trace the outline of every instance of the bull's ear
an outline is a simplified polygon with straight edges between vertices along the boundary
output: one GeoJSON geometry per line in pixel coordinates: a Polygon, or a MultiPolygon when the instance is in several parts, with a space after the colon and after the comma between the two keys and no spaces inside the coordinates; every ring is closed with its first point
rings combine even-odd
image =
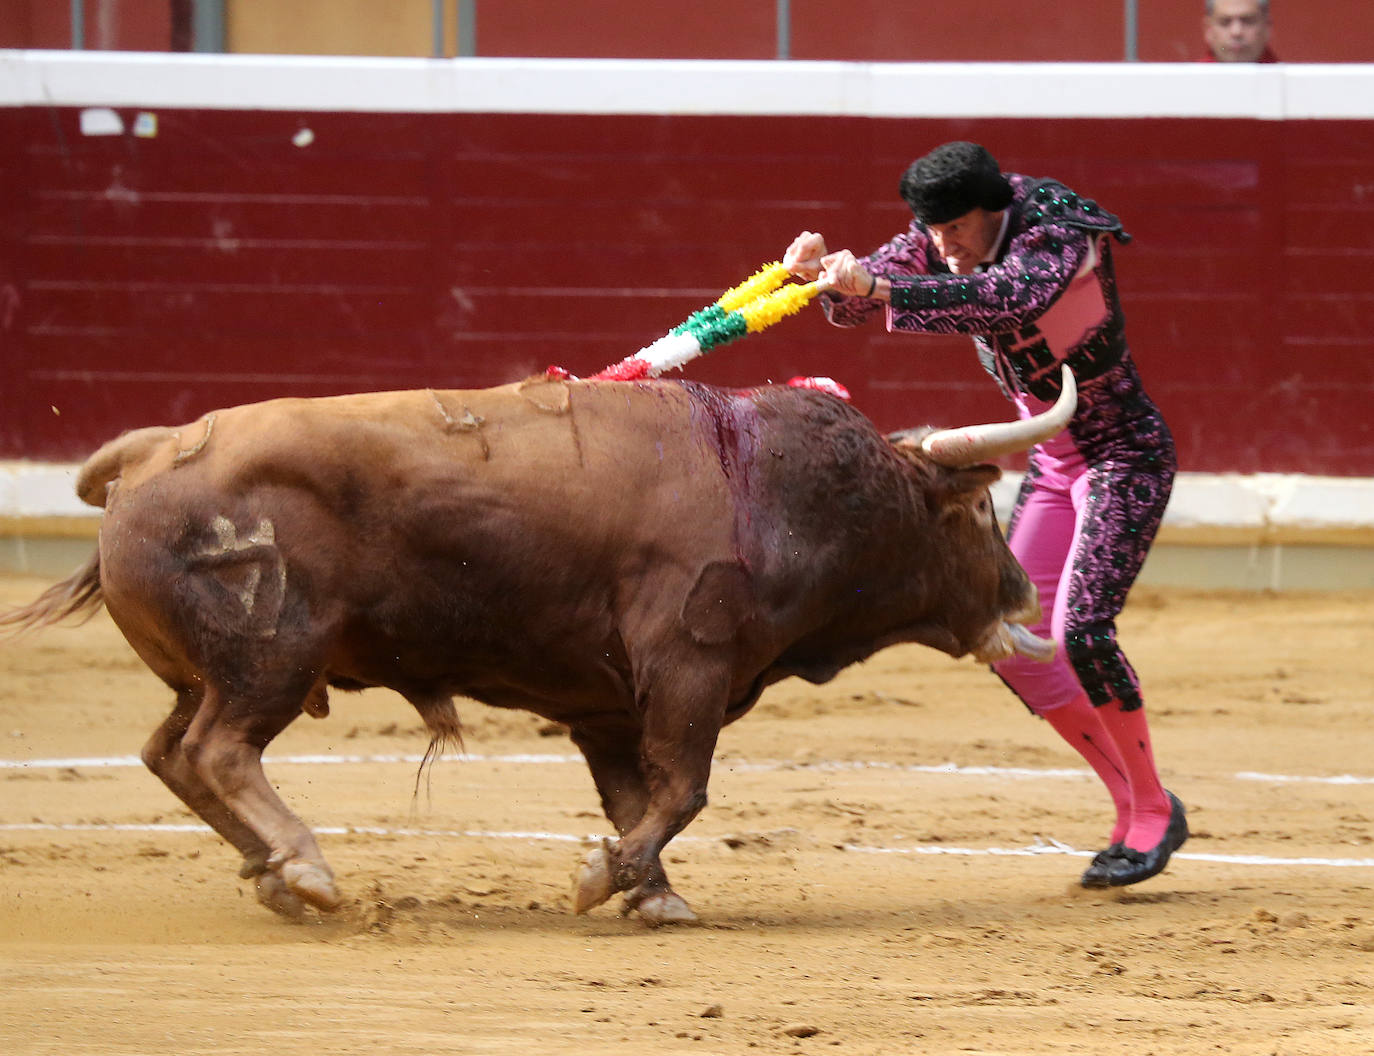
{"type": "Polygon", "coordinates": [[[998,466],[984,463],[949,470],[943,482],[948,496],[960,496],[985,490],[1002,477],[1002,471],[998,466]]]}

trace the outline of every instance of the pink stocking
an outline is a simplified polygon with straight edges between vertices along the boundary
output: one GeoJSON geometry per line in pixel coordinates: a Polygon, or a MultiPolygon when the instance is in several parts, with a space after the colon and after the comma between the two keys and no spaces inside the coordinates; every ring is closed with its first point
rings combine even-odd
{"type": "Polygon", "coordinates": [[[1113,741],[1130,785],[1131,793],[1130,823],[1124,842],[1130,848],[1144,852],[1156,846],[1162,839],[1170,817],[1171,804],[1159,778],[1152,752],[1149,732],[1144,708],[1123,711],[1118,702],[1113,701],[1096,710],[1100,720],[1113,741]]]}
{"type": "Polygon", "coordinates": [[[1087,761],[1105,785],[1115,805],[1117,818],[1109,842],[1118,843],[1126,839],[1132,815],[1132,794],[1128,774],[1114,740],[1104,723],[1098,709],[1093,708],[1085,693],[1081,693],[1066,704],[1040,713],[1059,735],[1087,761]]]}

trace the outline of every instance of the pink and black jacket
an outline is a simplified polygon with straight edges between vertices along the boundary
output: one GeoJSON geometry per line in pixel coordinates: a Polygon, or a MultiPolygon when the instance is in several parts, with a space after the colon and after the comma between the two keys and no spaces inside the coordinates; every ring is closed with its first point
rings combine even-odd
{"type": "Polygon", "coordinates": [[[890,301],[825,294],[822,303],[832,324],[855,327],[886,307],[888,329],[918,333],[969,334],[983,366],[1024,415],[1042,409],[1058,395],[1061,362],[1068,362],[1080,386],[1079,409],[1068,429],[1069,437],[1048,442],[1043,449],[1057,455],[1070,440],[1087,461],[1146,456],[1171,474],[1174,448],[1161,415],[1144,390],[1127,346],[1112,257],[1112,242],[1129,242],[1120,219],[1057,182],[1007,173],[1014,191],[1008,224],[993,260],[971,275],[954,275],[939,255],[922,222],[913,219],[908,228],[862,261],[869,271],[891,281],[890,301]]]}

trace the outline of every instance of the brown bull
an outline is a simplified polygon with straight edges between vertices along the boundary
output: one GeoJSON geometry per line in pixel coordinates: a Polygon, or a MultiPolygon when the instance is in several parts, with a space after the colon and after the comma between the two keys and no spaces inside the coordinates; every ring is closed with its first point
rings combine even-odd
{"type": "Polygon", "coordinates": [[[328,688],[391,687],[418,709],[439,747],[460,731],[453,696],[528,710],[566,725],[587,762],[618,840],[592,850],[579,872],[574,908],[581,913],[624,890],[627,904],[653,923],[693,918],[663,872],[659,852],[703,807],[718,730],[748,711],[765,687],[792,674],[819,683],[890,643],[913,642],[986,660],[1046,646],[1020,626],[1039,610],[1033,589],[998,532],[987,488],[1000,472],[977,459],[1028,445],[1062,428],[1074,401],[1071,377],[1060,405],[1036,421],[887,439],[846,403],[817,391],[779,386],[734,392],[684,382],[614,383],[536,379],[489,390],[396,392],[260,403],[218,411],[184,427],[138,429],[102,447],[83,467],[77,489],[84,501],[105,508],[98,551],[84,568],[28,606],[0,617],[0,628],[36,627],[104,606],[139,656],[177,694],[174,709],[143,749],[144,762],[186,805],[238,850],[264,904],[290,917],[340,904],[332,872],[309,829],[279,800],[260,767],[263,749],[300,714],[326,715],[328,688]]]}

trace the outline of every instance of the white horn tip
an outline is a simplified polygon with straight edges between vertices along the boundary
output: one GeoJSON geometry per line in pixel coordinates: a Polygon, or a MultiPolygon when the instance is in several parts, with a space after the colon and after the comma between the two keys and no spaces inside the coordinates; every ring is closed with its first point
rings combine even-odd
{"type": "Polygon", "coordinates": [[[1077,406],[1077,388],[1073,374],[1067,364],[1061,364],[1061,394],[1051,407],[1034,417],[1013,422],[995,423],[937,431],[929,434],[922,442],[922,449],[934,461],[949,466],[964,466],[1028,449],[1061,431],[1072,418],[1077,406]]]}
{"type": "Polygon", "coordinates": [[[1077,395],[1076,380],[1071,368],[1064,362],[1061,366],[1061,394],[1055,404],[1066,403],[1076,407],[1077,395]]]}

